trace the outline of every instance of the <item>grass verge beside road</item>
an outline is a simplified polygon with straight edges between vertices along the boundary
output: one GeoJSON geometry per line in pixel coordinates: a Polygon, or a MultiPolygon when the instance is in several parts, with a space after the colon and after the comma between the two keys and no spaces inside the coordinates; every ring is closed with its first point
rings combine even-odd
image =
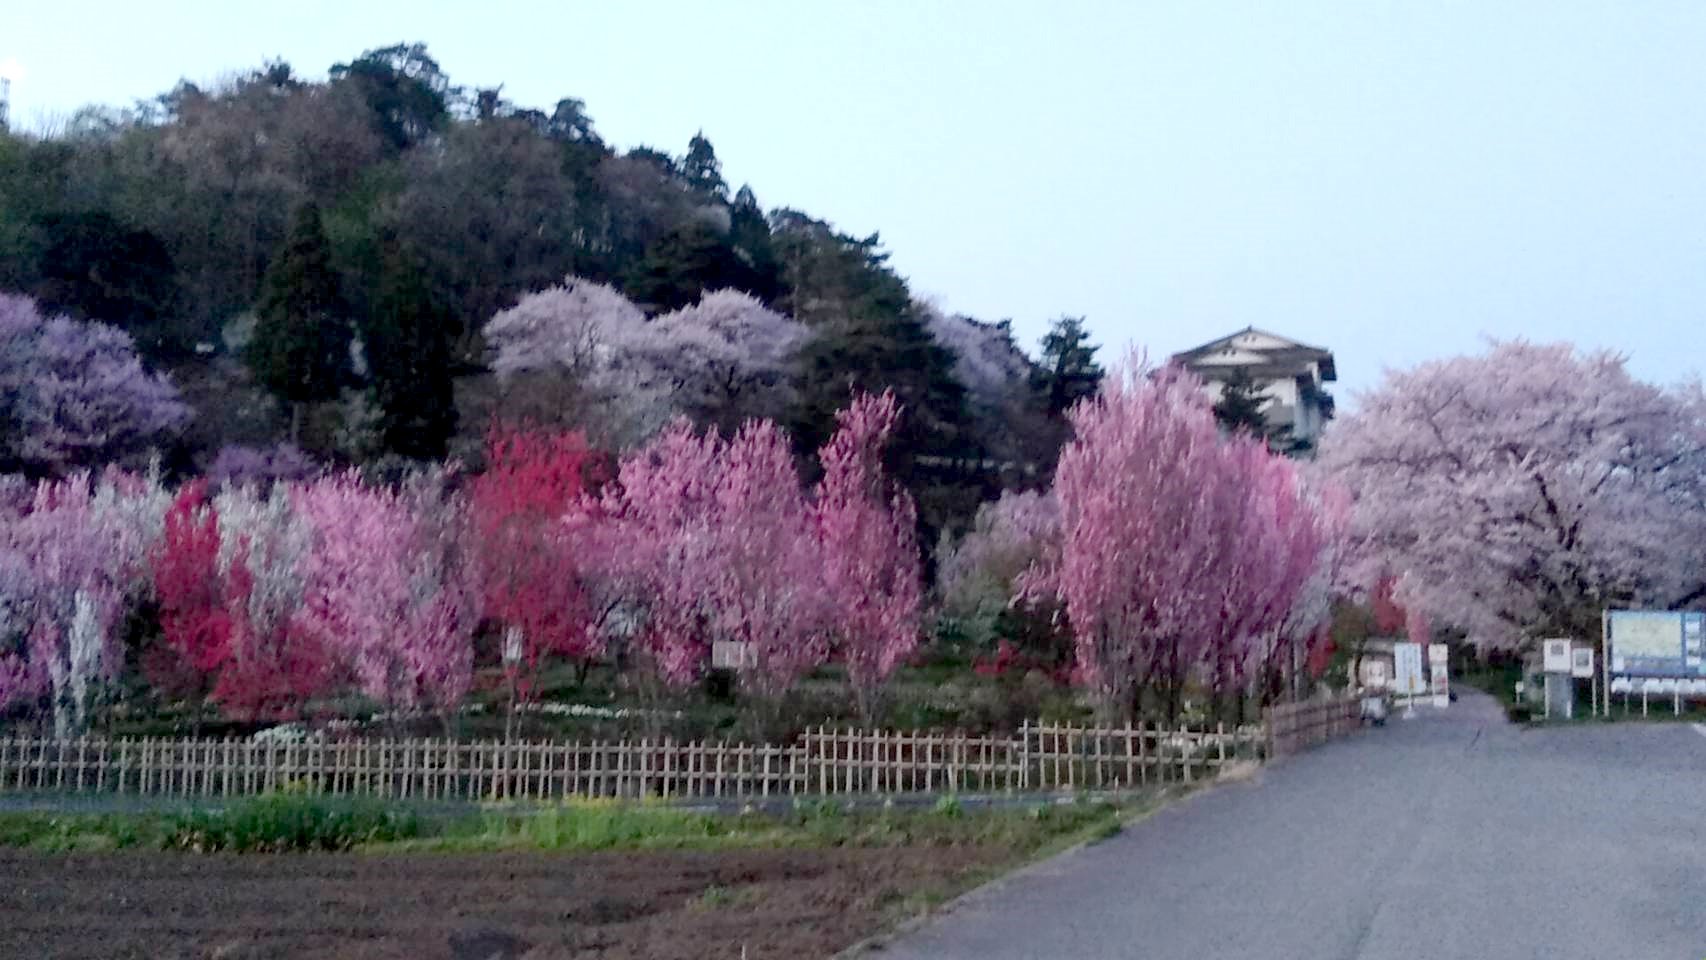
{"type": "Polygon", "coordinates": [[[997,846],[1026,857],[1062,841],[1072,842],[1117,831],[1122,819],[1154,806],[1164,795],[1142,792],[1112,798],[1086,797],[1020,806],[973,807],[950,795],[925,808],[871,807],[850,809],[840,803],[810,800],[779,811],[716,812],[648,802],[580,801],[537,807],[495,805],[473,810],[436,811],[363,799],[274,794],[240,800],[218,809],[113,813],[40,811],[0,813],[0,845],[50,852],[132,849],[201,852],[271,853],[300,851],[441,852],[774,849],[786,848],[936,846],[997,846]]]}

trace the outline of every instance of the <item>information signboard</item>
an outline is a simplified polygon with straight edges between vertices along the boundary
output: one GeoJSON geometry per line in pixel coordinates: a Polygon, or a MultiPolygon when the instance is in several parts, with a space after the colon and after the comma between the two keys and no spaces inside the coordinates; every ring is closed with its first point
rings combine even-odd
{"type": "Polygon", "coordinates": [[[1559,673],[1570,673],[1572,664],[1570,650],[1571,642],[1566,638],[1543,639],[1543,672],[1550,674],[1559,673]]]}
{"type": "Polygon", "coordinates": [[[1395,677],[1393,693],[1406,696],[1417,696],[1426,692],[1421,644],[1410,642],[1398,642],[1393,645],[1395,677]]]}
{"type": "Polygon", "coordinates": [[[1643,611],[1608,611],[1609,672],[1615,676],[1640,677],[1706,677],[1706,614],[1697,612],[1643,611]]]}
{"type": "Polygon", "coordinates": [[[1428,665],[1430,684],[1434,707],[1441,708],[1448,707],[1450,700],[1449,675],[1449,647],[1445,644],[1429,644],[1428,649],[1428,665]]]}
{"type": "Polygon", "coordinates": [[[1579,679],[1591,679],[1594,675],[1594,652],[1591,647],[1577,646],[1571,650],[1571,677],[1579,679]]]}

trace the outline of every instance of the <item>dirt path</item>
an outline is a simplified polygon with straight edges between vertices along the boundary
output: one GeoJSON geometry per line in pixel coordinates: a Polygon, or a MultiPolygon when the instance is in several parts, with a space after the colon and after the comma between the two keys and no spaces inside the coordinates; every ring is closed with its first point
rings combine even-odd
{"type": "Polygon", "coordinates": [[[516,958],[741,958],[798,958],[825,957],[875,931],[908,894],[945,888],[967,874],[1003,862],[1005,852],[986,848],[872,849],[588,854],[206,856],[146,853],[47,855],[0,850],[0,956],[42,958],[211,958],[245,960],[304,957],[414,960],[516,958]]]}

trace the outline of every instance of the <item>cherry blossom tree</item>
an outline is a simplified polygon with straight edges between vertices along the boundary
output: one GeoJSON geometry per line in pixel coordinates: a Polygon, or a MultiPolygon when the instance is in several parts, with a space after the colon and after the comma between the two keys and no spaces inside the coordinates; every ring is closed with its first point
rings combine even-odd
{"type": "Polygon", "coordinates": [[[803,325],[770,309],[750,294],[727,289],[705,293],[698,302],[655,318],[631,344],[622,344],[631,355],[639,382],[667,396],[670,408],[699,422],[731,431],[748,418],[779,418],[792,398],[796,354],[808,335],[803,325]]]}
{"type": "Polygon", "coordinates": [[[623,328],[643,325],[646,319],[641,311],[612,287],[571,276],[560,284],[523,296],[515,306],[497,313],[484,327],[485,341],[493,356],[492,369],[501,375],[537,371],[561,372],[576,377],[591,376],[602,363],[609,339],[620,336],[623,328]]]}
{"type": "Polygon", "coordinates": [[[973,624],[973,639],[980,642],[993,638],[997,621],[1016,603],[1022,575],[1032,567],[1048,564],[1059,549],[1060,511],[1052,493],[1005,491],[999,499],[981,505],[970,528],[956,543],[945,540],[938,554],[936,590],[942,615],[973,624]]]}
{"type": "Polygon", "coordinates": [[[288,442],[261,448],[236,445],[228,445],[220,448],[205,472],[206,478],[215,489],[230,485],[259,484],[266,485],[276,481],[286,481],[307,479],[319,473],[321,468],[314,460],[298,447],[288,442]]]}
{"type": "Polygon", "coordinates": [[[414,521],[411,559],[411,636],[405,639],[404,669],[414,690],[403,705],[435,708],[447,719],[460,704],[471,686],[473,660],[473,637],[484,615],[479,573],[479,557],[466,497],[457,490],[455,466],[440,466],[411,476],[402,486],[401,495],[414,521]]]}
{"type": "Polygon", "coordinates": [[[579,427],[602,443],[620,447],[648,437],[669,419],[667,397],[662,384],[651,382],[633,361],[634,344],[649,342],[645,315],[612,287],[571,276],[560,284],[523,296],[515,306],[497,313],[483,328],[492,368],[506,388],[505,412],[511,417],[579,427]]]}
{"type": "Polygon", "coordinates": [[[103,324],[78,322],[63,316],[44,316],[30,298],[0,293],[0,419],[7,425],[0,437],[0,468],[22,469],[35,474],[56,475],[137,454],[172,438],[189,418],[189,411],[167,379],[144,370],[128,334],[103,324]]]}
{"type": "Polygon", "coordinates": [[[912,497],[884,476],[881,455],[901,413],[892,393],[859,395],[837,417],[838,429],[818,455],[825,473],[817,486],[814,509],[824,582],[830,605],[837,653],[846,666],[862,721],[871,723],[878,687],[916,647],[921,627],[921,560],[915,533],[917,516],[912,497]]]}
{"type": "Polygon", "coordinates": [[[1222,556],[1222,574],[1212,588],[1216,616],[1207,624],[1205,657],[1209,686],[1217,694],[1241,697],[1253,669],[1263,665],[1279,645],[1281,622],[1300,580],[1293,577],[1301,558],[1294,554],[1298,515],[1294,471],[1289,464],[1270,456],[1265,444],[1241,433],[1230,436],[1221,451],[1225,465],[1213,477],[1204,532],[1221,539],[1216,549],[1222,556]]]}
{"type": "Polygon", "coordinates": [[[1323,436],[1319,464],[1355,497],[1351,520],[1352,558],[1358,579],[1369,584],[1383,573],[1397,576],[1398,599],[1408,608],[1465,631],[1478,643],[1514,646],[1541,634],[1597,636],[1600,609],[1610,606],[1676,607],[1706,599],[1706,509],[1706,408],[1698,385],[1667,390],[1637,381],[1614,354],[1581,352],[1566,344],[1544,344],[1496,342],[1482,355],[1451,358],[1392,373],[1323,436]]]}

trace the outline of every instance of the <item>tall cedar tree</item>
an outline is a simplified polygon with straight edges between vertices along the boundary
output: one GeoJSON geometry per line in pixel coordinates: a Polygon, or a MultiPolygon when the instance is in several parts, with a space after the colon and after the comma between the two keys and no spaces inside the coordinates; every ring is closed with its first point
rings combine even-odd
{"type": "Polygon", "coordinates": [[[247,359],[258,380],[282,402],[291,407],[291,440],[298,440],[304,409],[310,404],[335,399],[350,375],[350,347],[352,331],[318,208],[310,202],[297,209],[287,243],[272,262],[265,276],[254,336],[249,345],[247,359]]]}
{"type": "Polygon", "coordinates": [[[954,356],[931,336],[902,279],[888,266],[876,235],[862,240],[834,233],[825,225],[789,211],[778,213],[777,244],[788,294],[778,304],[813,330],[800,357],[801,390],[790,424],[802,455],[825,444],[836,428],[835,414],[858,393],[892,393],[908,415],[902,419],[885,456],[893,476],[918,500],[922,542],[933,543],[939,530],[967,522],[985,493],[980,474],[963,466],[982,457],[971,433],[963,385],[953,375],[954,356]]]}
{"type": "Polygon", "coordinates": [[[729,241],[736,254],[751,270],[753,287],[745,291],[769,304],[780,292],[779,266],[769,224],[752,188],[744,184],[736,194],[731,209],[731,221],[729,241]]]}
{"type": "Polygon", "coordinates": [[[700,130],[691,140],[687,153],[681,162],[680,174],[693,190],[707,199],[727,201],[727,185],[721,173],[721,165],[710,142],[700,130]]]}
{"type": "Polygon", "coordinates": [[[1262,410],[1267,402],[1246,370],[1236,368],[1222,387],[1221,395],[1213,407],[1215,417],[1221,426],[1229,432],[1244,432],[1256,437],[1267,438],[1269,434],[1269,426],[1262,410]]]}
{"type": "Polygon", "coordinates": [[[386,252],[381,282],[362,333],[375,399],[382,413],[382,437],[385,450],[412,459],[443,459],[457,424],[453,379],[451,342],[456,326],[449,310],[431,294],[416,262],[404,251],[394,246],[386,252]]]}
{"type": "Polygon", "coordinates": [[[1042,358],[1035,380],[1036,387],[1043,396],[1048,413],[1052,416],[1061,416],[1079,400],[1095,394],[1104,376],[1104,371],[1094,358],[1099,346],[1089,343],[1089,335],[1082,317],[1062,316],[1054,321],[1042,341],[1042,358]]]}

